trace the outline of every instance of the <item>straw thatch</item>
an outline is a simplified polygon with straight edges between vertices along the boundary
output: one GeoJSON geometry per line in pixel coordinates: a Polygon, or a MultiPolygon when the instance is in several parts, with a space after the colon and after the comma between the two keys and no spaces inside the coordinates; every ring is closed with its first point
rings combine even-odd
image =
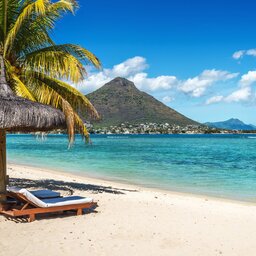
{"type": "Polygon", "coordinates": [[[0,129],[3,129],[7,131],[19,131],[24,132],[43,131],[47,131],[59,128],[65,128],[66,126],[65,116],[61,111],[49,106],[35,102],[19,97],[15,96],[6,81],[4,63],[3,58],[0,54],[0,66],[1,70],[0,81],[0,129]]]}
{"type": "Polygon", "coordinates": [[[25,132],[40,131],[47,131],[59,128],[65,128],[65,118],[64,114],[60,111],[51,107],[41,104],[29,101],[21,98],[15,97],[8,97],[10,98],[0,96],[0,128],[9,131],[21,131],[25,132]]]}

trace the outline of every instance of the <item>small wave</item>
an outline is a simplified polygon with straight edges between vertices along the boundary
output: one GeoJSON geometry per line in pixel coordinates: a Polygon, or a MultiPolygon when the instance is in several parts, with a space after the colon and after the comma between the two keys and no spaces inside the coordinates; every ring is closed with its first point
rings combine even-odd
{"type": "Polygon", "coordinates": [[[130,137],[128,136],[107,136],[108,139],[127,139],[130,137]]]}

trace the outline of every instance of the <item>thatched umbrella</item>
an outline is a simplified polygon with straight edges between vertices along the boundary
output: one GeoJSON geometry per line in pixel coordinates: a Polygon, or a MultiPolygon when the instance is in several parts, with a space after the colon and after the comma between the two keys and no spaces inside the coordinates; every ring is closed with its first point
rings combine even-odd
{"type": "Polygon", "coordinates": [[[35,131],[48,131],[59,128],[65,128],[66,126],[65,116],[61,111],[49,106],[35,102],[16,96],[12,91],[8,85],[6,79],[3,56],[0,54],[0,66],[1,70],[0,79],[0,209],[3,207],[5,199],[7,179],[6,172],[6,131],[34,132],[35,131]]]}

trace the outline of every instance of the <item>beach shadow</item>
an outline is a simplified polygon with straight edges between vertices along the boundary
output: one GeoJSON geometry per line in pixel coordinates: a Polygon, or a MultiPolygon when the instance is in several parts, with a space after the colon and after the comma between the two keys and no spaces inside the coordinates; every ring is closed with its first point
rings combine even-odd
{"type": "MultiPolygon", "coordinates": [[[[48,219],[65,218],[72,217],[76,216],[76,210],[66,210],[68,211],[59,212],[45,213],[37,214],[36,216],[36,220],[39,221],[44,219],[48,219]]],[[[29,221],[27,217],[26,216],[22,217],[23,216],[15,217],[10,217],[6,215],[5,216],[6,221],[11,221],[15,223],[29,223],[29,221]]],[[[99,206],[97,205],[96,205],[89,208],[83,209],[83,215],[86,215],[92,213],[97,213],[99,212],[95,209],[99,206]]]]}
{"type": "Polygon", "coordinates": [[[14,217],[16,218],[13,217],[5,216],[6,221],[11,221],[15,223],[28,223],[28,219],[25,217],[14,217]]]}
{"type": "Polygon", "coordinates": [[[67,192],[71,195],[73,195],[74,191],[75,190],[84,191],[88,191],[95,194],[100,193],[122,194],[125,194],[125,192],[137,192],[137,190],[133,190],[114,188],[110,186],[102,186],[98,185],[81,183],[77,182],[67,182],[59,180],[48,179],[42,180],[38,180],[15,178],[10,178],[9,181],[9,185],[11,186],[15,186],[24,188],[29,189],[47,189],[67,192]]]}

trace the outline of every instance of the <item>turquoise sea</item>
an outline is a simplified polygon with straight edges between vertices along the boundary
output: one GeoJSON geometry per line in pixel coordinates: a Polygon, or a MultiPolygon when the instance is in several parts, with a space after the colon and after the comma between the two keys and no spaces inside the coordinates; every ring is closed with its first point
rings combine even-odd
{"type": "Polygon", "coordinates": [[[43,167],[74,173],[83,174],[101,178],[169,190],[214,196],[256,202],[256,135],[95,135],[91,137],[93,144],[87,145],[77,136],[75,144],[71,149],[67,148],[68,143],[66,135],[48,135],[45,140],[39,139],[32,135],[8,135],[7,139],[8,161],[12,163],[43,167]]]}

